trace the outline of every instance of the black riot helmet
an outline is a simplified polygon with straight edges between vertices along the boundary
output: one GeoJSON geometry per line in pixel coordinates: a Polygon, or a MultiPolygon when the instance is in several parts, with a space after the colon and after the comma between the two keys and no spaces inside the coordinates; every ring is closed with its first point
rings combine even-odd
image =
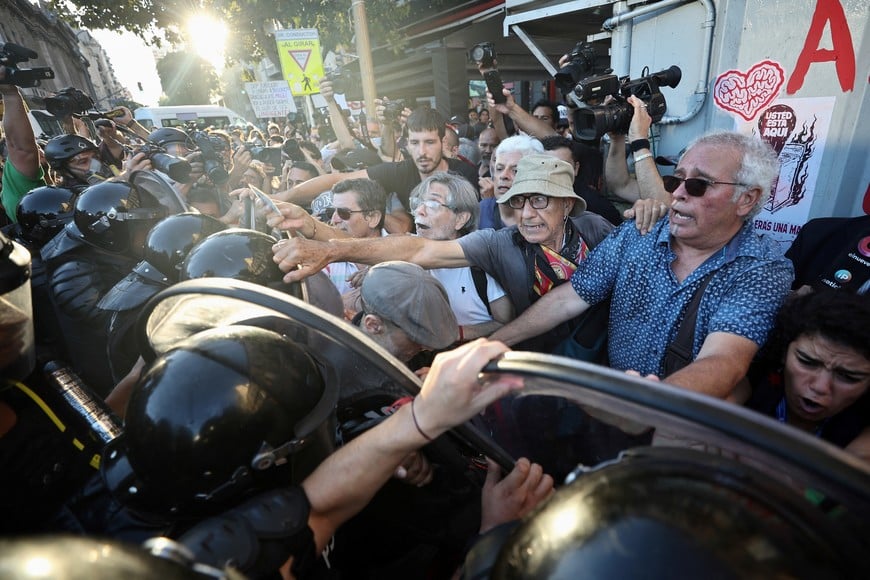
{"type": "Polygon", "coordinates": [[[164,127],[152,131],[148,136],[147,140],[163,147],[173,143],[179,143],[191,150],[195,148],[195,144],[185,132],[177,128],[168,127],[164,127]]]}
{"type": "Polygon", "coordinates": [[[142,241],[150,228],[160,220],[180,208],[173,199],[159,200],[142,188],[127,182],[115,181],[108,181],[91,186],[81,193],[75,203],[74,222],[86,242],[103,249],[117,253],[129,252],[136,233],[141,233],[142,241]]]}
{"type": "Polygon", "coordinates": [[[144,260],[164,276],[170,284],[179,280],[180,265],[194,246],[212,234],[226,229],[227,226],[215,218],[195,212],[187,212],[170,216],[157,223],[150,231],[145,241],[144,260]]]}
{"type": "Polygon", "coordinates": [[[93,151],[98,152],[99,148],[94,142],[84,137],[77,135],[62,135],[53,138],[48,141],[44,148],[44,153],[47,161],[52,169],[59,170],[62,168],[64,163],[76,155],[85,151],[93,151]]]}
{"type": "Polygon", "coordinates": [[[268,286],[280,282],[284,276],[273,259],[272,246],[276,243],[276,239],[264,233],[242,228],[232,228],[211,235],[192,249],[182,264],[180,280],[210,277],[220,277],[246,281],[268,286]]]}
{"type": "Polygon", "coordinates": [[[327,387],[317,363],[301,346],[277,332],[254,326],[228,326],[202,331],[178,343],[157,358],[143,374],[127,405],[125,432],[107,447],[101,468],[106,485],[120,502],[137,511],[172,518],[213,514],[239,502],[250,493],[301,482],[333,449],[335,386],[327,387]]]}
{"type": "Polygon", "coordinates": [[[184,546],[165,538],[155,538],[148,540],[143,548],[116,540],[88,538],[66,534],[55,535],[27,536],[0,539],[0,575],[6,580],[34,580],[38,578],[64,578],[68,580],[115,580],[119,578],[126,580],[202,580],[206,578],[229,578],[216,569],[194,562],[192,553],[184,546]]]}
{"type": "Polygon", "coordinates": [[[75,194],[70,189],[48,186],[43,186],[30,191],[21,199],[16,209],[16,215],[22,238],[26,241],[39,246],[43,245],[56,235],[63,227],[73,219],[75,194]]]}
{"type": "Polygon", "coordinates": [[[498,554],[490,575],[471,573],[466,577],[498,579],[649,578],[829,578],[867,577],[868,566],[865,555],[845,521],[839,521],[769,475],[731,459],[685,448],[653,447],[628,451],[621,459],[581,475],[575,481],[559,490],[511,533],[498,554]]]}

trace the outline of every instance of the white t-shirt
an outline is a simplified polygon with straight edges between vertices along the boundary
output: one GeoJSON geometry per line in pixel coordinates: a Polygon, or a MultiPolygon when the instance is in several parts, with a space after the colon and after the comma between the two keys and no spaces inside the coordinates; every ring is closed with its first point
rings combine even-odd
{"type": "Polygon", "coordinates": [[[354,289],[346,280],[360,269],[354,262],[335,262],[327,265],[322,270],[328,277],[335,286],[340,294],[344,294],[354,289]]]}
{"type": "MultiPolygon", "coordinates": [[[[488,313],[486,305],[481,299],[477,290],[469,267],[455,268],[432,269],[428,271],[441,282],[447,292],[450,304],[459,325],[466,326],[493,321],[492,316],[488,313]]],[[[490,304],[504,296],[505,292],[499,284],[487,274],[487,297],[490,304]]]]}

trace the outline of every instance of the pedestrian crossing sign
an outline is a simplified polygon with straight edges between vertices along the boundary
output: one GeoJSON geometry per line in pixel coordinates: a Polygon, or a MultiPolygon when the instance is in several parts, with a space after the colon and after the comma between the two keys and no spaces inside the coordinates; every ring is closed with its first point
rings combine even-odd
{"type": "Polygon", "coordinates": [[[292,94],[296,96],[320,93],[319,82],[324,75],[318,32],[316,29],[289,29],[276,31],[275,36],[283,75],[289,86],[292,94]]]}

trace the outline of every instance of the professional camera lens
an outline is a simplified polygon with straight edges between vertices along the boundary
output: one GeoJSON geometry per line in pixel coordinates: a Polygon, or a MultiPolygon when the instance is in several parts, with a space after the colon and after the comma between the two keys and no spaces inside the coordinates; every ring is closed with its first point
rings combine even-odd
{"type": "Polygon", "coordinates": [[[632,106],[626,102],[622,101],[604,106],[580,108],[574,111],[574,135],[576,139],[589,141],[594,140],[609,132],[613,132],[623,134],[627,133],[634,110],[632,106]]]}
{"type": "Polygon", "coordinates": [[[579,42],[568,56],[568,61],[554,76],[555,83],[563,93],[567,93],[571,91],[573,86],[586,76],[592,72],[594,68],[595,56],[594,50],[591,45],[579,42]]]}
{"type": "Polygon", "coordinates": [[[190,180],[191,166],[189,162],[185,159],[164,153],[156,152],[151,154],[150,158],[153,168],[167,175],[173,180],[180,183],[188,183],[190,180]]]}
{"type": "Polygon", "coordinates": [[[492,67],[494,63],[495,53],[494,44],[490,42],[484,42],[476,45],[472,48],[469,54],[470,60],[477,63],[485,67],[492,67]]]}

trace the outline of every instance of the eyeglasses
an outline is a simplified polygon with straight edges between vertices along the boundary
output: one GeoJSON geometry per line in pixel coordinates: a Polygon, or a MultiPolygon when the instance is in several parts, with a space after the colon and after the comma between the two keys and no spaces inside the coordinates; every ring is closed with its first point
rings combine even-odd
{"type": "Polygon", "coordinates": [[[746,187],[746,184],[741,183],[718,181],[708,180],[700,178],[682,178],[671,175],[667,175],[662,177],[664,187],[667,192],[672,193],[676,191],[682,182],[684,183],[686,192],[691,196],[696,197],[702,197],[706,192],[707,188],[713,185],[723,184],[730,185],[741,186],[746,187]]]}
{"type": "Polygon", "coordinates": [[[357,210],[352,210],[345,208],[329,208],[324,212],[330,212],[330,218],[333,213],[338,215],[340,219],[345,221],[350,219],[352,214],[359,213],[366,213],[372,210],[367,209],[357,210]]]}
{"type": "Polygon", "coordinates": [[[512,209],[522,209],[527,201],[532,208],[538,210],[547,208],[551,197],[544,195],[537,195],[527,196],[517,195],[510,198],[507,203],[512,209]]]}
{"type": "Polygon", "coordinates": [[[412,211],[416,211],[421,205],[428,211],[435,211],[443,207],[455,212],[455,208],[446,204],[436,201],[438,200],[431,199],[423,200],[417,197],[412,197],[410,200],[412,211]]]}

